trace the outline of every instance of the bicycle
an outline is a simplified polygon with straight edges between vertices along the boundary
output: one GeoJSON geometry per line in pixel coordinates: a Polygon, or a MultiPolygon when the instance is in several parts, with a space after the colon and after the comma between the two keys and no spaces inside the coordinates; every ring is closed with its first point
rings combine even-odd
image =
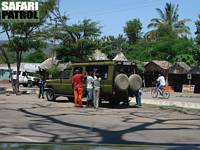
{"type": "Polygon", "coordinates": [[[152,98],[157,98],[159,94],[164,98],[167,99],[170,97],[170,93],[165,91],[164,87],[162,90],[161,90],[158,85],[157,83],[156,85],[153,89],[152,87],[151,94],[152,98]]]}

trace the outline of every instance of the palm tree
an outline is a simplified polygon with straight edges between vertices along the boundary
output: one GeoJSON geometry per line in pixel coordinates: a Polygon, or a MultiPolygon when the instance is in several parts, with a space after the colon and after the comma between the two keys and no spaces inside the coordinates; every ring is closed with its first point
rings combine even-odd
{"type": "Polygon", "coordinates": [[[176,5],[176,6],[170,3],[166,3],[166,5],[164,11],[158,8],[156,9],[160,17],[161,18],[156,18],[152,19],[150,25],[149,23],[148,28],[154,28],[153,32],[155,33],[155,30],[159,32],[159,30],[166,30],[166,34],[168,34],[169,30],[173,33],[178,36],[183,36],[189,34],[190,34],[190,28],[184,24],[188,21],[191,21],[188,19],[179,20],[178,9],[179,5],[176,5]]]}

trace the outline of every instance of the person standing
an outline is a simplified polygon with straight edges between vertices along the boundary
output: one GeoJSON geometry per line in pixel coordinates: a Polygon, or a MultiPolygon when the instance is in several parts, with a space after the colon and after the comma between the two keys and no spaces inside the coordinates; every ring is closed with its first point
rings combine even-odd
{"type": "Polygon", "coordinates": [[[142,90],[140,88],[139,90],[135,92],[136,103],[135,107],[140,108],[142,107],[141,100],[142,90]]]}
{"type": "Polygon", "coordinates": [[[91,72],[89,72],[87,76],[87,107],[92,107],[93,97],[93,84],[94,80],[92,76],[91,77],[91,72]]]}
{"type": "Polygon", "coordinates": [[[75,71],[75,72],[72,78],[72,84],[74,92],[74,99],[75,107],[83,107],[82,101],[83,89],[82,82],[85,77],[85,75],[79,72],[81,71],[78,69],[76,70],[75,71]]]}
{"type": "Polygon", "coordinates": [[[44,92],[45,80],[44,79],[40,79],[39,82],[39,93],[38,97],[40,100],[41,95],[43,100],[44,98],[44,92]]]}
{"type": "Polygon", "coordinates": [[[99,106],[100,91],[100,83],[101,79],[98,73],[97,73],[95,74],[94,75],[94,83],[93,94],[93,98],[94,108],[96,108],[96,110],[99,106]]]}

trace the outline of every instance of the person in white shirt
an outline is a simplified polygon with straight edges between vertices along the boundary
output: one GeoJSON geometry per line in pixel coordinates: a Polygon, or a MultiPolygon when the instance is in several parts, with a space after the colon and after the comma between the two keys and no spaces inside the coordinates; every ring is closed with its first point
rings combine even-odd
{"type": "Polygon", "coordinates": [[[90,71],[87,76],[87,107],[92,107],[93,97],[93,83],[94,81],[93,76],[92,78],[90,71]]]}
{"type": "Polygon", "coordinates": [[[100,92],[100,83],[101,79],[99,73],[94,73],[94,84],[93,95],[93,99],[94,107],[96,110],[99,106],[99,102],[100,92]]]}
{"type": "Polygon", "coordinates": [[[158,85],[159,89],[164,90],[162,89],[166,86],[165,77],[163,75],[159,74],[159,76],[156,81],[159,83],[159,87],[158,85]]]}

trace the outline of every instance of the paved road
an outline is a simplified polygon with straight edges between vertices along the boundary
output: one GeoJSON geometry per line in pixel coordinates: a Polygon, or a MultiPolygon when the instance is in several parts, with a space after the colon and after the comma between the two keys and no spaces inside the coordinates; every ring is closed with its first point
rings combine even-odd
{"type": "Polygon", "coordinates": [[[37,99],[35,95],[9,96],[0,95],[0,141],[3,142],[11,141],[16,142],[63,142],[84,143],[115,144],[135,144],[158,145],[175,145],[180,146],[194,145],[195,148],[200,146],[200,112],[187,111],[187,114],[172,110],[163,110],[157,107],[153,107],[145,106],[139,109],[131,107],[127,108],[123,107],[115,108],[109,108],[107,104],[104,104],[104,107],[96,111],[92,108],[74,108],[72,103],[67,102],[64,98],[60,98],[57,102],[50,102],[41,99],[37,99]]]}

